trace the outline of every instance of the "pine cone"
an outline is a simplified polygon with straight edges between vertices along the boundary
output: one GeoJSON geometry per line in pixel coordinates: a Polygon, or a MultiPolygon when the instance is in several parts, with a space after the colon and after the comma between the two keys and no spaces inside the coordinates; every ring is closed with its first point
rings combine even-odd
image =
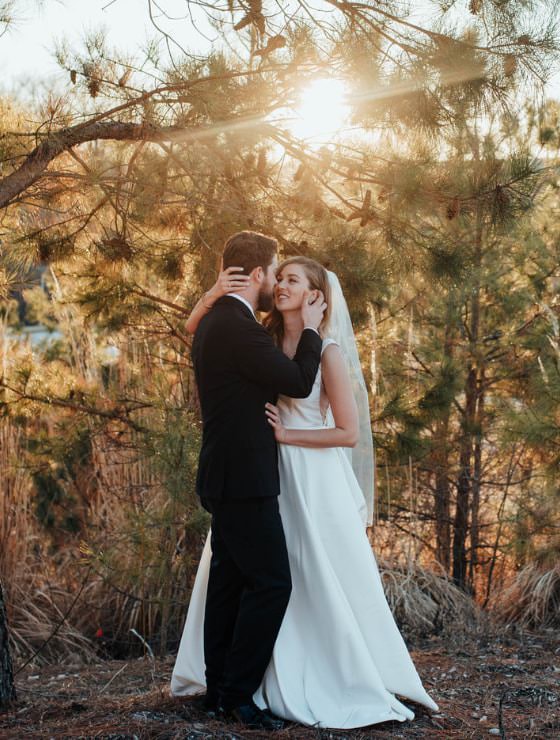
{"type": "Polygon", "coordinates": [[[130,68],[126,69],[122,76],[118,79],[118,84],[120,87],[124,87],[127,83],[131,75],[132,71],[130,68]]]}
{"type": "Polygon", "coordinates": [[[460,210],[460,202],[458,197],[454,197],[453,200],[448,203],[446,210],[446,215],[449,220],[453,220],[459,214],[460,210]]]}
{"type": "Polygon", "coordinates": [[[131,246],[124,237],[118,235],[102,241],[102,250],[106,256],[112,259],[118,259],[129,260],[133,255],[133,250],[131,246]]]}
{"type": "Polygon", "coordinates": [[[285,37],[281,35],[277,35],[270,38],[266,46],[262,49],[258,49],[254,52],[254,56],[260,56],[264,59],[277,49],[285,47],[287,42],[285,37]]]}
{"type": "Polygon", "coordinates": [[[390,193],[390,189],[384,186],[385,187],[382,187],[378,194],[377,199],[379,203],[383,203],[386,202],[387,198],[390,193]]]}
{"type": "Polygon", "coordinates": [[[514,54],[507,54],[504,58],[504,73],[506,77],[511,77],[515,73],[517,66],[517,60],[514,54]]]}
{"type": "Polygon", "coordinates": [[[251,14],[247,14],[249,15],[244,16],[239,22],[234,25],[234,30],[239,31],[251,24],[252,20],[251,14]]]}
{"type": "Polygon", "coordinates": [[[95,78],[90,78],[88,81],[88,90],[92,98],[96,98],[99,93],[101,85],[99,80],[95,78]]]}
{"type": "Polygon", "coordinates": [[[50,243],[41,241],[38,245],[38,256],[41,263],[45,263],[49,262],[49,261],[52,256],[52,246],[50,243]]]}

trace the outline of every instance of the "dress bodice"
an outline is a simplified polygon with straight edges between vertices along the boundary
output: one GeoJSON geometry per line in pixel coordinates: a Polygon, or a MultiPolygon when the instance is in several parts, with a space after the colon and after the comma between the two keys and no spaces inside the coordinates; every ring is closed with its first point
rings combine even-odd
{"type": "MultiPolygon", "coordinates": [[[[298,399],[280,395],[277,402],[282,422],[286,428],[301,429],[331,428],[335,426],[331,410],[325,392],[322,393],[322,379],[321,366],[320,364],[311,392],[308,397],[298,399]]],[[[336,344],[335,340],[330,338],[324,338],[321,353],[321,355],[330,344],[336,344]]]]}

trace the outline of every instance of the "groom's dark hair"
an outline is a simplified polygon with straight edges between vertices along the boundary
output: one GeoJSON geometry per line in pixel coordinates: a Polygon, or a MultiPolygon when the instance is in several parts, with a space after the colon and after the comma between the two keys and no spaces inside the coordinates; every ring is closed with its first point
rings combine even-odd
{"type": "Polygon", "coordinates": [[[254,268],[261,266],[265,272],[278,251],[278,244],[276,239],[254,231],[241,231],[228,238],[225,244],[223,254],[223,269],[233,266],[243,267],[244,273],[248,275],[254,268]]]}

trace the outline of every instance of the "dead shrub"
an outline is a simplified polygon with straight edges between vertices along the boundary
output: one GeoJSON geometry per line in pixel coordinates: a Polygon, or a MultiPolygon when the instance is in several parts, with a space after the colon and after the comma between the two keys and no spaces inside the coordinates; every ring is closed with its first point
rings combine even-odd
{"type": "Polygon", "coordinates": [[[404,564],[391,564],[386,561],[380,561],[380,570],[386,597],[400,629],[409,640],[445,633],[452,629],[466,630],[475,627],[479,621],[479,612],[472,598],[458,587],[443,573],[437,573],[411,562],[404,564]]]}
{"type": "Polygon", "coordinates": [[[524,628],[534,629],[545,628],[560,628],[560,561],[552,564],[541,563],[537,561],[527,565],[518,572],[507,587],[499,592],[491,604],[491,608],[495,616],[502,621],[524,628]]]}

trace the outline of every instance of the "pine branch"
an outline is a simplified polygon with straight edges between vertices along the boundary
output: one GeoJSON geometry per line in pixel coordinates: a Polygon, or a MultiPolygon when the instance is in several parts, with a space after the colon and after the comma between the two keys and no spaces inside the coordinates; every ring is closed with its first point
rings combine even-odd
{"type": "Polygon", "coordinates": [[[137,432],[147,432],[147,428],[140,425],[135,422],[129,417],[129,413],[145,408],[151,407],[151,404],[145,403],[137,403],[133,408],[125,409],[122,413],[119,409],[112,411],[107,411],[82,403],[70,401],[52,396],[44,397],[22,391],[9,385],[5,380],[0,379],[0,387],[10,391],[16,395],[18,401],[31,401],[45,405],[69,409],[80,412],[114,421],[119,421],[127,425],[137,432]]]}
{"type": "Polygon", "coordinates": [[[130,292],[137,295],[148,299],[156,303],[167,306],[175,311],[187,316],[191,314],[191,309],[189,309],[150,293],[142,288],[138,287],[130,289],[130,292]]]}
{"type": "Polygon", "coordinates": [[[261,119],[249,118],[240,118],[223,124],[195,127],[189,130],[179,126],[160,127],[152,124],[115,122],[95,122],[87,125],[81,124],[64,129],[51,135],[31,152],[17,170],[0,180],[0,209],[7,206],[42,177],[49,164],[60,155],[78,145],[96,140],[161,142],[162,141],[192,141],[215,137],[228,128],[254,127],[261,123],[261,119]]]}

